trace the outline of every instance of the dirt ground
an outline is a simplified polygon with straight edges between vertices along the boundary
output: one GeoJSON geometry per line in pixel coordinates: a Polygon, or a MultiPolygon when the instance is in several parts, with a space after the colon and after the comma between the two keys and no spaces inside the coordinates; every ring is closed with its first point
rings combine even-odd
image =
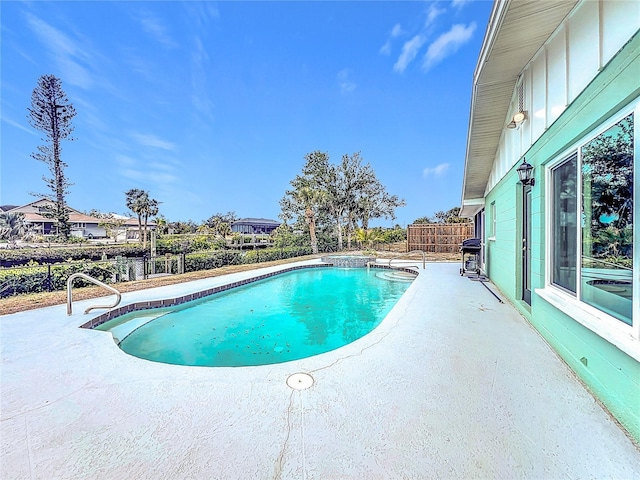
{"type": "MultiPolygon", "coordinates": [[[[316,258],[323,255],[309,255],[311,256],[254,264],[229,266],[211,270],[207,270],[144,280],[121,283],[114,286],[122,293],[129,292],[156,287],[181,283],[264,267],[284,264],[302,260],[316,258]]],[[[18,312],[67,303],[66,291],[56,291],[19,295],[0,299],[0,315],[6,315],[18,312]]],[[[105,296],[105,289],[97,287],[74,288],[73,293],[74,300],[81,300],[105,296]]],[[[428,262],[458,262],[462,260],[459,253],[454,254],[446,253],[426,253],[425,257],[428,262]]],[[[377,258],[388,258],[399,254],[392,252],[378,251],[377,258]]],[[[422,260],[421,254],[416,253],[401,256],[397,258],[422,260]]]]}

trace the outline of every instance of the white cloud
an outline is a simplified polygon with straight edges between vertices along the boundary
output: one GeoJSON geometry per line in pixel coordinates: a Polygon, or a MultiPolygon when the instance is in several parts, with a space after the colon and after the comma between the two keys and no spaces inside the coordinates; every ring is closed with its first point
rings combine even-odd
{"type": "Polygon", "coordinates": [[[154,135],[150,134],[143,134],[134,132],[129,134],[133,139],[143,146],[157,148],[172,151],[176,149],[176,145],[173,143],[159,138],[154,135]]]}
{"type": "Polygon", "coordinates": [[[192,1],[183,3],[193,23],[197,28],[207,28],[210,23],[220,18],[220,13],[215,3],[213,2],[190,2],[192,1]]]}
{"type": "Polygon", "coordinates": [[[420,48],[424,45],[426,39],[422,34],[418,34],[404,44],[400,55],[393,67],[393,70],[400,73],[404,72],[409,63],[415,58],[420,48]]]}
{"type": "Polygon", "coordinates": [[[386,42],[381,48],[379,52],[384,55],[391,55],[391,39],[399,36],[405,33],[399,23],[395,24],[390,33],[390,38],[386,42]]]}
{"type": "Polygon", "coordinates": [[[423,60],[423,68],[426,70],[439,63],[448,56],[454,54],[459,48],[470,40],[476,28],[475,22],[467,26],[460,24],[456,24],[447,32],[439,36],[434,42],[430,44],[423,60]]]}
{"type": "Polygon", "coordinates": [[[8,118],[6,114],[6,113],[3,112],[2,119],[2,121],[14,127],[24,131],[30,134],[35,135],[37,134],[35,130],[24,126],[15,121],[8,118]]]}
{"type": "Polygon", "coordinates": [[[342,71],[338,72],[337,77],[340,88],[341,93],[344,94],[352,92],[356,89],[357,85],[350,79],[351,73],[350,69],[343,69],[342,71]]]}
{"type": "Polygon", "coordinates": [[[64,33],[32,14],[27,14],[26,19],[27,23],[32,31],[52,57],[54,61],[61,70],[61,76],[70,84],[78,86],[84,89],[90,89],[93,85],[92,76],[81,63],[87,63],[92,56],[82,48],[78,42],[74,40],[64,33]]]}
{"type": "Polygon", "coordinates": [[[452,7],[460,9],[464,7],[470,0],[452,0],[451,5],[452,3],[452,7]]]}
{"type": "Polygon", "coordinates": [[[135,166],[136,162],[136,160],[128,156],[120,154],[117,154],[115,158],[116,162],[121,166],[126,167],[131,167],[135,166]]]}
{"type": "Polygon", "coordinates": [[[423,171],[423,176],[424,178],[428,178],[430,176],[438,177],[443,175],[448,169],[449,167],[449,163],[441,163],[435,167],[429,168],[425,168],[423,171]]]}
{"type": "Polygon", "coordinates": [[[145,32],[158,42],[168,47],[173,48],[177,47],[178,43],[173,40],[170,36],[165,25],[162,23],[160,19],[153,15],[148,11],[143,11],[137,19],[145,32]]]}
{"type": "Polygon", "coordinates": [[[438,17],[442,14],[446,12],[446,10],[442,8],[438,8],[437,4],[434,3],[430,5],[427,15],[427,18],[425,24],[425,28],[429,26],[434,23],[437,18],[438,17]]]}

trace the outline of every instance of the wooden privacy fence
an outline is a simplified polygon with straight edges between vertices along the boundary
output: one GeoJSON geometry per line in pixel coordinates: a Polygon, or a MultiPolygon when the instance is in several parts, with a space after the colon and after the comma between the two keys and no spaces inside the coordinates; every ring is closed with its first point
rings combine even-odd
{"type": "Polygon", "coordinates": [[[434,253],[455,253],[459,252],[460,244],[465,240],[473,237],[474,233],[473,223],[462,224],[457,222],[453,224],[416,224],[408,225],[407,230],[407,251],[418,250],[434,253]]]}

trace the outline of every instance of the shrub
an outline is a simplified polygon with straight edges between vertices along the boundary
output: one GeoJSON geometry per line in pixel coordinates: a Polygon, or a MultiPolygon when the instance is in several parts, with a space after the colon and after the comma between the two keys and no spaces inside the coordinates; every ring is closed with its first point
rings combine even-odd
{"type": "Polygon", "coordinates": [[[139,257],[143,256],[145,252],[140,245],[120,245],[75,247],[33,248],[11,250],[0,250],[0,266],[7,267],[19,265],[25,265],[33,261],[42,264],[47,264],[62,263],[71,260],[101,260],[103,256],[112,257],[118,256],[129,257],[139,257]]]}
{"type": "MultiPolygon", "coordinates": [[[[0,293],[1,298],[17,294],[42,292],[52,290],[65,290],[68,277],[75,273],[84,273],[105,283],[110,283],[117,267],[110,262],[84,262],[49,265],[39,265],[33,261],[26,265],[0,270],[0,285],[3,285],[3,289],[0,293]]],[[[92,284],[83,279],[79,279],[74,282],[74,286],[87,286],[92,284]]]]}
{"type": "Polygon", "coordinates": [[[242,259],[242,263],[247,264],[258,263],[283,259],[292,258],[299,256],[307,255],[312,253],[311,247],[288,247],[284,248],[273,248],[250,250],[245,253],[242,259]]]}
{"type": "Polygon", "coordinates": [[[189,272],[219,268],[228,265],[236,265],[241,264],[241,253],[237,251],[228,250],[230,251],[215,251],[191,253],[185,256],[185,272],[189,272]]]}
{"type": "Polygon", "coordinates": [[[173,254],[186,253],[192,253],[204,250],[217,250],[225,247],[226,243],[224,239],[220,238],[212,234],[179,234],[175,235],[164,235],[158,238],[156,245],[156,251],[158,255],[163,255],[169,253],[173,254]]]}

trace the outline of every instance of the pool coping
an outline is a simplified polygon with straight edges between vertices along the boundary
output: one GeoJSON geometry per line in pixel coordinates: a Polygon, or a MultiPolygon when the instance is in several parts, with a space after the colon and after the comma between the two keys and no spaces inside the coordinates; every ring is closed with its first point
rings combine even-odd
{"type": "Polygon", "coordinates": [[[136,302],[120,306],[99,315],[79,326],[79,328],[88,329],[94,329],[105,323],[132,312],[157,309],[171,307],[183,304],[192,301],[201,299],[218,293],[249,284],[275,276],[293,271],[311,268],[371,268],[402,271],[413,274],[417,277],[420,272],[404,267],[394,267],[376,264],[372,264],[366,267],[348,267],[336,266],[330,263],[297,265],[247,278],[177,297],[165,299],[136,302]]]}

